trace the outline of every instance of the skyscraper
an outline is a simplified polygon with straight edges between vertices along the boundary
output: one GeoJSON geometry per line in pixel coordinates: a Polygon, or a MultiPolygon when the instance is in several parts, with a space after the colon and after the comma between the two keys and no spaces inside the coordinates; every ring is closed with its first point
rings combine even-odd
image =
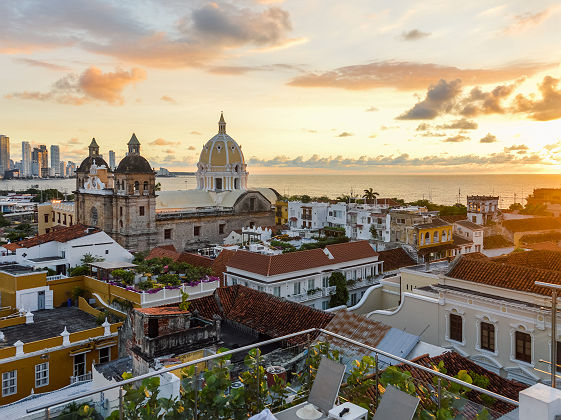
{"type": "Polygon", "coordinates": [[[39,148],[34,148],[32,152],[33,172],[32,170],[34,176],[45,177],[49,177],[48,157],[48,153],[47,149],[45,145],[40,145],[39,148]]]}
{"type": "Polygon", "coordinates": [[[0,176],[3,176],[5,171],[10,170],[10,152],[9,137],[0,134],[0,176]]]}
{"type": "Polygon", "coordinates": [[[32,167],[31,150],[31,146],[29,142],[23,140],[22,145],[22,177],[30,177],[32,174],[32,167]]]}
{"type": "Polygon", "coordinates": [[[109,162],[110,170],[114,170],[116,166],[115,163],[115,152],[112,150],[110,150],[109,153],[109,162]]]}
{"type": "Polygon", "coordinates": [[[60,149],[58,145],[51,145],[50,149],[51,157],[51,172],[54,172],[50,175],[59,176],[60,174],[60,149]]]}

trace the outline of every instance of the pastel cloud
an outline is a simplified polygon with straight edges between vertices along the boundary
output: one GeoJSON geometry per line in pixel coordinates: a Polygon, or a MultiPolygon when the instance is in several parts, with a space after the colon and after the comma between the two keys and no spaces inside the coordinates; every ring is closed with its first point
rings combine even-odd
{"type": "Polygon", "coordinates": [[[464,83],[470,85],[494,83],[505,80],[510,80],[531,75],[546,68],[552,67],[552,64],[531,64],[492,69],[462,69],[455,67],[421,63],[392,61],[380,61],[368,64],[346,66],[323,72],[308,72],[294,78],[287,83],[292,86],[303,87],[322,87],[339,88],[351,90],[364,90],[388,87],[403,90],[424,88],[442,79],[447,80],[461,79],[464,83]]]}
{"type": "Polygon", "coordinates": [[[167,102],[173,104],[177,104],[177,101],[173,98],[167,95],[163,95],[160,99],[162,101],[167,102]]]}
{"type": "Polygon", "coordinates": [[[484,137],[480,139],[480,143],[492,143],[497,142],[497,138],[496,136],[491,134],[492,133],[487,133],[484,137]]]}
{"type": "Polygon", "coordinates": [[[157,138],[157,139],[149,143],[150,145],[155,146],[166,146],[177,145],[180,143],[178,142],[177,142],[166,140],[162,138],[157,138]]]}
{"type": "Polygon", "coordinates": [[[407,31],[402,33],[401,38],[406,41],[413,41],[421,39],[430,36],[430,33],[426,32],[423,32],[417,29],[413,29],[409,31],[407,31]]]}
{"type": "Polygon", "coordinates": [[[455,135],[457,136],[449,137],[446,139],[442,141],[445,142],[450,142],[455,143],[462,142],[470,140],[470,138],[466,136],[460,135],[455,135]]]}
{"type": "Polygon", "coordinates": [[[115,105],[121,105],[124,103],[123,90],[129,85],[146,79],[146,72],[142,69],[134,68],[129,71],[119,70],[112,72],[103,73],[99,68],[91,66],[80,75],[71,72],[54,83],[50,91],[46,92],[28,91],[12,93],[5,96],[9,99],[21,99],[45,101],[51,101],[63,104],[81,105],[95,101],[100,101],[115,105]]]}
{"type": "Polygon", "coordinates": [[[350,132],[345,131],[341,132],[341,133],[336,136],[340,138],[341,138],[353,136],[354,134],[350,132]]]}

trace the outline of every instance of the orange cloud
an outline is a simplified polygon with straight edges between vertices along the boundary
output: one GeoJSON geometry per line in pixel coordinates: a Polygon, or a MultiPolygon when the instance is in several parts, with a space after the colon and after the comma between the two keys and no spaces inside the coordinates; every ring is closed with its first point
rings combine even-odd
{"type": "Polygon", "coordinates": [[[161,102],[162,101],[174,104],[177,104],[177,101],[173,98],[169,96],[165,95],[160,98],[161,102]]]}
{"type": "Polygon", "coordinates": [[[514,22],[505,29],[505,33],[516,33],[524,31],[528,29],[539,25],[550,17],[554,14],[561,10],[561,6],[557,5],[556,6],[552,6],[538,12],[534,13],[529,12],[521,14],[514,16],[514,22]]]}
{"type": "Polygon", "coordinates": [[[162,138],[159,138],[149,143],[150,145],[155,146],[168,146],[177,145],[180,143],[166,140],[162,138]]]}
{"type": "Polygon", "coordinates": [[[462,69],[455,67],[420,63],[389,61],[383,61],[362,65],[354,65],[338,68],[330,71],[313,73],[308,72],[291,80],[288,85],[300,87],[322,87],[339,88],[351,90],[364,90],[389,87],[402,90],[407,90],[423,88],[442,79],[451,80],[460,79],[467,85],[494,83],[498,81],[510,80],[534,74],[544,69],[554,66],[554,64],[531,64],[491,69],[462,69]]]}
{"type": "Polygon", "coordinates": [[[21,99],[45,101],[52,101],[63,104],[80,105],[96,101],[100,101],[116,105],[121,105],[125,102],[122,93],[126,86],[145,79],[147,73],[142,69],[134,68],[130,71],[118,70],[111,72],[104,73],[98,68],[92,66],[84,71],[81,75],[71,73],[56,81],[49,92],[19,92],[6,95],[7,99],[21,99]]]}

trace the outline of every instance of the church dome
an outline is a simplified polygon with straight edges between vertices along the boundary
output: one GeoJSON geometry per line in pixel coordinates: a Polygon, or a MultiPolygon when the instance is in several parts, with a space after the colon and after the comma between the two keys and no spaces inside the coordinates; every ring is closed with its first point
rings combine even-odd
{"type": "Polygon", "coordinates": [[[96,166],[104,166],[109,169],[109,165],[105,161],[99,154],[99,146],[94,137],[89,146],[89,156],[85,158],[79,166],[76,172],[87,173],[90,171],[91,166],[95,163],[96,166]]]}
{"type": "Polygon", "coordinates": [[[128,143],[129,152],[127,156],[121,160],[115,172],[123,174],[124,173],[148,173],[152,174],[154,172],[149,162],[145,158],[140,155],[140,143],[137,138],[135,134],[133,133],[131,138],[128,143]]]}
{"type": "Polygon", "coordinates": [[[232,169],[237,167],[240,172],[245,165],[244,157],[240,147],[235,140],[226,133],[226,123],[222,114],[219,123],[219,132],[204,145],[200,155],[199,164],[199,169],[203,169],[212,170],[219,167],[226,167],[228,164],[232,169]]]}

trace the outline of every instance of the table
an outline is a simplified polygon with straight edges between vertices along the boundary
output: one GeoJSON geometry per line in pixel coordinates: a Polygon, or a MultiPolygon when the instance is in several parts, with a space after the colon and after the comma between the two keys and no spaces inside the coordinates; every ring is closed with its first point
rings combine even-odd
{"type": "Polygon", "coordinates": [[[349,420],[356,420],[360,419],[367,420],[368,410],[349,402],[342,403],[344,404],[336,406],[330,410],[328,414],[330,419],[349,420]],[[346,408],[350,410],[343,417],[339,417],[339,413],[346,408]]]}

